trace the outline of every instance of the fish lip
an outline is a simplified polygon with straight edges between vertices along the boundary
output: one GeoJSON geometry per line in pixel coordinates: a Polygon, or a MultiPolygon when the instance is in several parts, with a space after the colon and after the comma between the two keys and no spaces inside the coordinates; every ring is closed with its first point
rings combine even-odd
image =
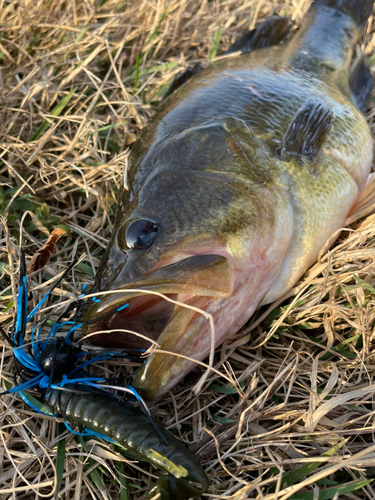
{"type": "MultiPolygon", "coordinates": [[[[83,322],[83,333],[85,338],[89,338],[92,343],[100,345],[100,336],[117,333],[119,337],[127,332],[133,331],[138,333],[145,340],[149,337],[148,347],[155,343],[156,338],[152,335],[148,335],[145,328],[132,326],[135,317],[126,318],[127,309],[130,301],[144,295],[161,297],[159,299],[169,302],[173,302],[168,295],[158,292],[154,292],[144,289],[131,289],[128,294],[121,289],[117,291],[105,292],[109,294],[108,298],[91,306],[87,312],[83,322]],[[116,321],[116,317],[121,319],[121,314],[122,310],[124,315],[121,325],[114,326],[112,322],[116,321]]],[[[125,347],[120,341],[118,346],[112,339],[109,343],[115,347],[125,347]]]]}
{"type": "Polygon", "coordinates": [[[157,268],[154,272],[150,271],[139,279],[131,282],[123,287],[112,290],[99,291],[94,295],[101,298],[91,305],[85,315],[85,324],[91,325],[98,320],[97,316],[101,316],[105,314],[116,314],[118,307],[125,306],[126,302],[143,295],[155,295],[171,302],[168,295],[181,293],[199,296],[215,296],[223,298],[231,294],[234,286],[234,282],[233,264],[229,261],[228,257],[220,254],[211,253],[185,257],[168,266],[161,268],[157,268]],[[228,269],[226,269],[228,276],[225,285],[229,288],[220,290],[220,286],[209,288],[206,283],[198,278],[196,283],[192,283],[188,284],[182,280],[174,279],[168,281],[168,274],[172,269],[172,273],[185,266],[189,266],[193,268],[198,265],[202,268],[202,264],[215,270],[217,266],[222,266],[224,263],[233,276],[229,276],[228,269]],[[161,284],[159,274],[163,278],[164,273],[167,279],[161,284]]]}
{"type": "MultiPolygon", "coordinates": [[[[161,341],[160,347],[162,350],[167,337],[163,336],[167,326],[176,314],[183,318],[179,323],[178,332],[179,337],[190,333],[191,326],[187,321],[192,309],[189,304],[195,304],[198,300],[199,304],[223,299],[232,294],[235,284],[235,269],[232,262],[226,257],[220,254],[205,254],[185,258],[163,268],[156,268],[155,272],[144,275],[137,282],[133,281],[125,286],[114,290],[108,290],[97,293],[95,302],[90,306],[85,315],[83,333],[93,344],[116,348],[142,351],[161,341]],[[134,336],[135,331],[142,336],[134,336]],[[150,297],[142,300],[142,296],[150,297]]],[[[189,351],[180,353],[189,356],[189,351]]]]}
{"type": "Polygon", "coordinates": [[[115,290],[96,292],[95,297],[99,296],[104,298],[94,304],[91,304],[85,316],[91,318],[85,320],[85,324],[91,325],[100,320],[102,315],[107,315],[116,314],[121,307],[124,306],[124,310],[128,301],[135,298],[142,296],[143,294],[156,295],[168,300],[167,296],[161,292],[155,290],[151,290],[147,288],[132,288],[126,289],[126,287],[115,290]],[[99,318],[94,316],[99,315],[99,318]]]}

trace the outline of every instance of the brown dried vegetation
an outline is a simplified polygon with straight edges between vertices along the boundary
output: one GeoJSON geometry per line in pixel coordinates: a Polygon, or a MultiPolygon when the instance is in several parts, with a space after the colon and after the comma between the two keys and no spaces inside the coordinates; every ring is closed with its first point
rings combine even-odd
{"type": "MultiPolygon", "coordinates": [[[[217,57],[242,33],[270,14],[291,15],[297,27],[310,0],[129,0],[0,0],[0,209],[4,217],[1,232],[1,324],[6,331],[12,323],[19,257],[18,248],[21,242],[30,259],[58,224],[68,233],[58,241],[52,260],[45,268],[30,275],[29,281],[35,302],[48,290],[49,282],[76,257],[82,257],[81,263],[61,288],[54,290],[55,304],[77,297],[83,282],[90,283],[99,258],[112,231],[113,213],[131,146],[150,117],[172,78],[187,66],[199,61],[205,64],[216,52],[214,40],[220,38],[217,57]]],[[[374,358],[373,335],[375,288],[375,215],[344,229],[332,250],[323,250],[318,262],[283,300],[259,311],[246,327],[222,346],[215,355],[216,368],[232,380],[231,384],[212,372],[198,397],[191,391],[205,368],[200,367],[150,409],[155,418],[174,431],[198,453],[211,481],[208,498],[286,500],[299,491],[318,493],[329,486],[328,479],[339,484],[374,477],[375,453],[374,358]],[[303,479],[285,481],[285,474],[318,461],[320,465],[303,479]]],[[[110,444],[86,441],[86,450],[78,438],[59,427],[55,419],[36,414],[17,395],[0,398],[0,498],[47,498],[56,491],[57,499],[124,499],[127,486],[130,498],[142,498],[155,473],[149,466],[125,459],[110,444]],[[66,451],[61,487],[57,487],[57,442],[64,438],[66,451]]],[[[5,340],[0,340],[2,385],[13,383],[13,352],[5,340]]],[[[374,24],[371,20],[358,46],[373,62],[374,24]]],[[[132,374],[134,362],[107,362],[106,375],[132,374]]],[[[340,494],[340,498],[375,499],[375,490],[370,482],[357,491],[340,494]]],[[[374,131],[375,104],[371,103],[366,117],[374,131]]]]}

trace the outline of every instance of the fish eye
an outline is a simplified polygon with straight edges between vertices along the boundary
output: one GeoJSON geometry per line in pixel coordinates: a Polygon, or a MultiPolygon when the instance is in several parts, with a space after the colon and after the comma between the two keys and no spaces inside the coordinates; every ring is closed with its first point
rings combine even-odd
{"type": "Polygon", "coordinates": [[[134,221],[130,223],[126,230],[125,235],[125,240],[127,245],[129,249],[140,250],[146,249],[150,247],[155,240],[157,234],[158,228],[157,224],[153,221],[146,219],[140,219],[134,221]]]}

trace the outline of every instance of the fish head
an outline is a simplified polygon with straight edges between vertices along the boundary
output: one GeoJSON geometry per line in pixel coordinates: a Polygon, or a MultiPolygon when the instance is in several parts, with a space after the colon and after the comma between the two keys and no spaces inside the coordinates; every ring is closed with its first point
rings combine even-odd
{"type": "Polygon", "coordinates": [[[207,167],[199,170],[186,167],[181,169],[171,168],[173,154],[161,156],[170,159],[148,176],[136,193],[128,195],[112,238],[97,274],[97,290],[105,293],[89,310],[86,317],[92,342],[103,346],[130,349],[147,349],[151,345],[150,340],[156,341],[162,350],[171,354],[152,352],[133,384],[147,399],[154,399],[170,388],[195,366],[194,360],[202,360],[209,354],[210,350],[243,325],[268,287],[265,269],[271,260],[273,265],[279,259],[269,255],[269,247],[275,227],[275,196],[270,196],[266,189],[255,190],[235,173],[234,167],[238,166],[238,157],[227,144],[228,134],[222,124],[215,124],[209,132],[194,129],[192,138],[186,132],[172,145],[168,145],[168,151],[180,150],[186,146],[186,141],[194,141],[194,164],[208,165],[208,157],[213,150],[210,144],[215,139],[216,152],[228,166],[232,161],[233,169],[232,174],[207,167]],[[222,146],[218,149],[217,145],[220,138],[222,146]]]}
{"type": "MultiPolygon", "coordinates": [[[[189,228],[184,222],[184,214],[167,210],[165,214],[144,207],[130,214],[116,230],[105,257],[98,268],[96,290],[106,293],[88,313],[95,320],[89,330],[132,330],[143,337],[125,331],[107,332],[92,339],[96,343],[126,348],[147,349],[152,344],[146,339],[157,340],[176,307],[173,301],[191,302],[198,297],[224,298],[230,295],[234,288],[234,265],[232,257],[225,248],[225,241],[209,227],[201,217],[197,221],[204,231],[194,233],[194,224],[189,228]],[[98,319],[104,314],[103,320],[98,319]],[[117,312],[122,306],[126,307],[117,312]]],[[[171,189],[175,179],[171,176],[171,189]]],[[[172,200],[167,200],[169,208],[172,204],[172,200]]]]}

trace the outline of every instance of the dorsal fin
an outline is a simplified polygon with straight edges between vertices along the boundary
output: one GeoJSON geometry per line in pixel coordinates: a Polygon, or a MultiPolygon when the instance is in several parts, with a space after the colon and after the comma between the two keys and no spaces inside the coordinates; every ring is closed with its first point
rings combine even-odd
{"type": "Polygon", "coordinates": [[[190,66],[183,72],[178,74],[174,79],[163,97],[163,101],[165,99],[173,92],[181,86],[194,75],[202,70],[202,65],[198,62],[193,65],[194,66],[190,66]]]}
{"type": "Polygon", "coordinates": [[[271,46],[279,43],[284,40],[290,30],[290,17],[271,16],[264,21],[258,24],[256,28],[244,34],[240,39],[233,43],[225,53],[226,54],[239,51],[246,53],[254,50],[271,46]]]}
{"type": "MultiPolygon", "coordinates": [[[[290,17],[271,16],[261,23],[253,30],[249,31],[238,40],[231,45],[225,54],[241,51],[242,53],[246,53],[258,49],[267,47],[278,44],[285,39],[290,30],[290,17]]],[[[198,62],[193,66],[189,66],[186,70],[175,77],[167,91],[163,97],[163,100],[184,84],[188,80],[202,69],[202,65],[198,62]]]]}
{"type": "Polygon", "coordinates": [[[333,116],[332,108],[324,101],[316,98],[314,99],[309,99],[298,111],[290,123],[284,136],[280,155],[281,159],[286,160],[291,155],[302,156],[313,162],[320,150],[324,142],[331,127],[331,123],[333,116]]]}
{"type": "Polygon", "coordinates": [[[369,68],[365,62],[363,53],[354,63],[351,69],[349,80],[349,84],[356,104],[360,111],[365,112],[367,103],[371,96],[372,87],[373,83],[373,78],[369,68]]]}

